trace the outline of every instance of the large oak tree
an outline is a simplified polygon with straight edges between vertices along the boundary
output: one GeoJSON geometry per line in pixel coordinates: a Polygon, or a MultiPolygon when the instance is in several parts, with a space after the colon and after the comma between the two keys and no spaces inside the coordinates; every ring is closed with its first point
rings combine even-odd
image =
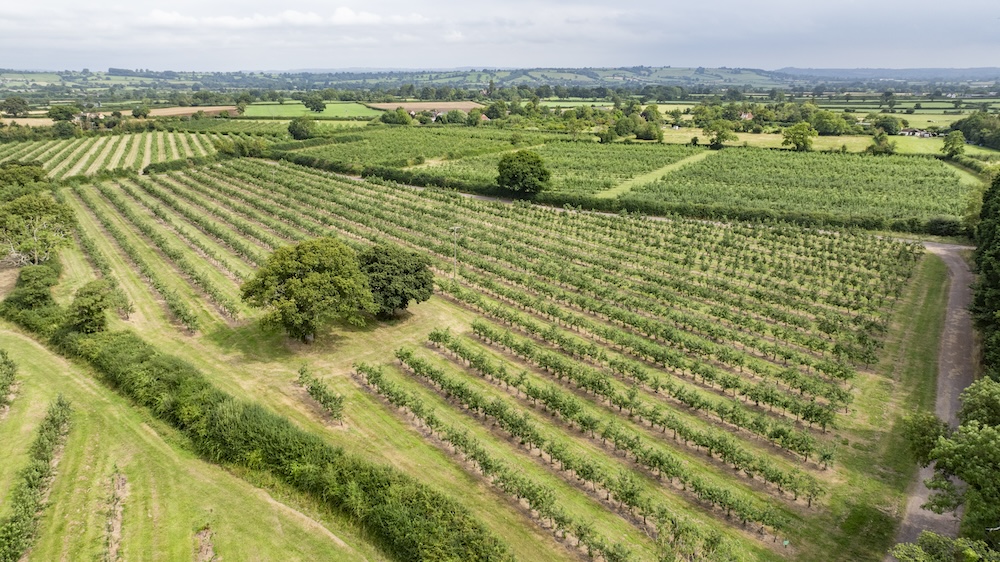
{"type": "Polygon", "coordinates": [[[291,336],[308,343],[314,339],[318,329],[327,322],[341,320],[356,325],[364,325],[364,313],[375,313],[378,309],[375,303],[366,277],[360,268],[356,252],[330,236],[306,241],[276,250],[250,280],[241,287],[242,299],[251,306],[265,309],[266,313],[262,319],[263,324],[281,326],[291,336]]]}

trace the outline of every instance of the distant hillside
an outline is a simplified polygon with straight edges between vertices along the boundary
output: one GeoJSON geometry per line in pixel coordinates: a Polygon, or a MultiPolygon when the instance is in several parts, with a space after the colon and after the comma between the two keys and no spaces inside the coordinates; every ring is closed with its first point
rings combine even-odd
{"type": "Polygon", "coordinates": [[[825,69],[786,67],[773,72],[793,77],[806,79],[851,80],[877,80],[881,79],[892,80],[921,81],[989,81],[1000,80],[1000,68],[994,67],[970,68],[924,68],[902,69],[868,68],[842,69],[825,69]]]}

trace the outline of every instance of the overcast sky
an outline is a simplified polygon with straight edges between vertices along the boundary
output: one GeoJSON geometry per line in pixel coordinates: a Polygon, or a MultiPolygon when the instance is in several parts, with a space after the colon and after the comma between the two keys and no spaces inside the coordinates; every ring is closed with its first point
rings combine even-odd
{"type": "Polygon", "coordinates": [[[965,0],[959,3],[923,0],[756,0],[611,1],[571,0],[510,0],[490,3],[465,0],[290,0],[283,2],[252,0],[173,0],[162,2],[90,0],[10,0],[0,9],[0,67],[21,69],[146,68],[157,70],[264,70],[374,68],[657,66],[723,66],[773,69],[783,67],[959,67],[1000,66],[1000,3],[996,0],[965,0]]]}

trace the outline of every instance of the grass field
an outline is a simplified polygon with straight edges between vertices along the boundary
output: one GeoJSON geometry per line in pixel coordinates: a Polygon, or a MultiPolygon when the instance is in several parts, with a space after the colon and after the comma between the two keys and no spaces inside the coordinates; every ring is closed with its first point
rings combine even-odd
{"type": "MultiPolygon", "coordinates": [[[[383,366],[386,378],[432,407],[445,423],[466,429],[490,453],[552,492],[571,518],[592,522],[595,534],[625,545],[641,560],[653,559],[659,547],[637,515],[655,505],[680,515],[703,537],[717,531],[736,560],[818,559],[877,560],[891,541],[895,518],[912,469],[892,426],[900,412],[928,404],[943,299],[944,268],[933,256],[914,263],[904,246],[855,233],[831,236],[799,229],[652,221],[495,205],[447,195],[352,182],[293,165],[241,161],[66,191],[84,232],[95,241],[137,309],[128,321],[112,320],[199,367],[223,391],[260,402],[329,442],[372,460],[387,462],[461,501],[509,544],[519,559],[567,560],[578,556],[439,439],[421,432],[412,415],[395,410],[351,374],[355,361],[383,366]],[[164,237],[228,296],[254,268],[236,242],[265,255],[274,246],[332,231],[354,242],[384,237],[427,252],[439,268],[440,293],[397,321],[360,328],[336,327],[308,347],[254,326],[255,312],[242,307],[237,321],[222,313],[205,292],[144,234],[147,227],[164,237]],[[582,484],[546,455],[533,451],[391,358],[399,346],[490,400],[501,400],[550,439],[568,447],[559,459],[585,458],[611,477],[582,484]],[[824,350],[834,343],[854,349],[861,327],[845,323],[830,333],[817,331],[819,319],[858,315],[887,325],[886,347],[877,366],[851,365],[853,400],[835,410],[832,430],[795,421],[789,409],[812,396],[822,404],[844,400],[824,350]],[[546,388],[574,401],[605,428],[615,427],[687,467],[673,484],[644,468],[625,443],[590,436],[567,417],[533,402],[531,388],[546,388]],[[197,334],[183,330],[97,217],[106,216],[200,318],[197,334]],[[604,373],[610,391],[583,391],[578,380],[539,366],[536,355],[483,338],[474,326],[493,326],[576,368],[604,373]],[[326,419],[293,379],[302,364],[347,398],[343,425],[326,419]],[[452,351],[427,343],[430,332],[446,328],[464,348],[527,378],[506,385],[483,375],[452,351]],[[800,447],[736,419],[723,422],[710,406],[732,402],[754,418],[814,443],[809,461],[788,448],[800,447]],[[699,435],[726,435],[730,446],[776,472],[751,479],[702,446],[699,435]],[[691,491],[705,487],[746,499],[733,516],[691,491]],[[649,420],[653,407],[673,415],[672,427],[694,432],[685,444],[649,420]],[[441,232],[460,224],[458,286],[447,283],[454,243],[441,232]],[[648,504],[625,505],[614,481],[625,473],[648,504]],[[760,408],[745,396],[757,381],[774,381],[760,408]],[[823,470],[816,455],[827,446],[836,446],[832,469],[823,470]],[[229,234],[213,235],[188,218],[201,215],[229,234]],[[824,488],[810,508],[806,500],[809,481],[824,488]],[[620,412],[632,387],[634,417],[620,412]],[[780,518],[748,510],[746,505],[769,506],[780,518]],[[658,360],[646,361],[658,346],[674,351],[658,360]],[[650,319],[672,331],[649,334],[650,319]],[[639,373],[659,376],[659,391],[639,373]],[[749,249],[764,260],[755,265],[746,258],[749,249]],[[772,522],[741,524],[740,516],[772,522]],[[689,395],[708,401],[692,408],[689,395]],[[782,361],[800,374],[790,379],[782,361]],[[779,489],[774,478],[790,478],[779,489]]],[[[63,462],[67,478],[59,477],[33,560],[100,556],[114,467],[128,479],[121,544],[127,554],[164,548],[173,557],[191,557],[198,532],[208,524],[215,552],[226,558],[288,558],[381,559],[349,521],[286,489],[265,475],[218,468],[193,457],[180,436],[119,398],[84,369],[64,363],[8,327],[0,342],[19,360],[41,362],[16,407],[37,403],[61,386],[86,410],[70,436],[63,462]],[[268,514],[251,521],[236,515],[250,512],[268,514]],[[51,376],[68,377],[70,383],[52,384],[51,376]],[[163,520],[162,533],[150,533],[163,520]]],[[[78,249],[63,251],[64,275],[56,296],[62,302],[94,274],[78,249]]],[[[14,448],[30,439],[31,413],[13,409],[0,431],[17,431],[14,448]]],[[[0,468],[0,487],[10,473],[0,468]]]]}
{"type": "Polygon", "coordinates": [[[313,112],[306,108],[301,102],[290,100],[281,104],[272,102],[266,103],[259,102],[248,105],[244,114],[247,117],[296,117],[310,115],[319,118],[334,118],[377,117],[383,113],[360,104],[349,102],[326,102],[326,109],[320,113],[313,112]]]}

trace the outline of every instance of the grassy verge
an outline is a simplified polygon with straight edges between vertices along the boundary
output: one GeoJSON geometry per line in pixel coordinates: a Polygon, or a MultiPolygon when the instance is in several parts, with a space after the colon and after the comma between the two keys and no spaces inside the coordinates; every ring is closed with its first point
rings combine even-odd
{"type": "Polygon", "coordinates": [[[947,268],[940,258],[928,253],[918,268],[902,300],[898,304],[881,362],[872,373],[860,376],[856,382],[857,389],[851,415],[842,417],[842,428],[833,434],[838,443],[837,459],[838,469],[829,475],[832,488],[826,515],[810,523],[806,530],[812,547],[802,553],[804,559],[851,560],[881,560],[891,546],[905,507],[906,491],[916,472],[916,467],[898,427],[903,416],[910,412],[934,409],[939,344],[947,302],[947,268]]]}

